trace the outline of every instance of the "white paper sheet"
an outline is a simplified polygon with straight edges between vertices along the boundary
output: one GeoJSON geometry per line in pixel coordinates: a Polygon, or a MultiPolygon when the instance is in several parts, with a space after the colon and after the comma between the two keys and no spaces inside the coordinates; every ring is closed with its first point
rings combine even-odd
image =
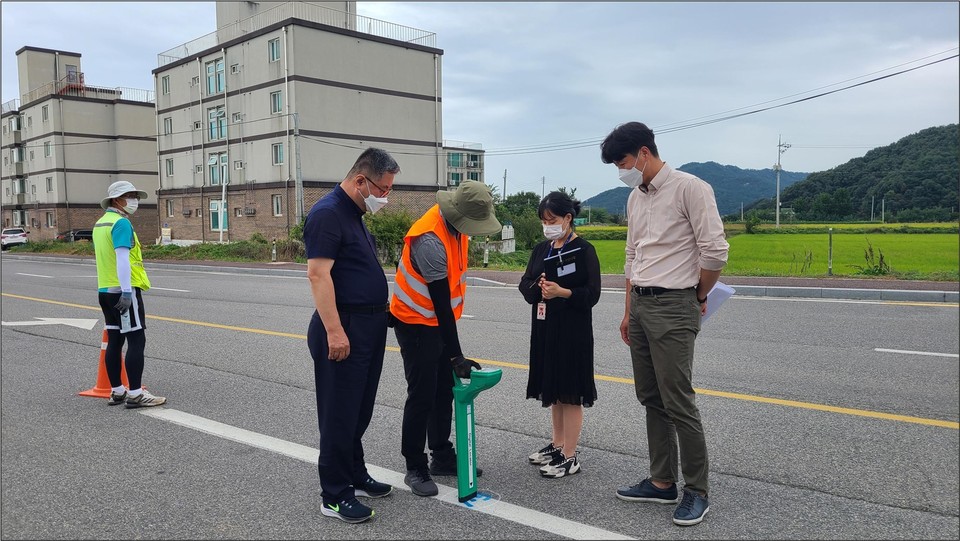
{"type": "Polygon", "coordinates": [[[702,316],[701,324],[705,323],[711,315],[717,311],[727,299],[728,299],[735,293],[735,289],[723,283],[718,281],[708,294],[707,306],[705,315],[702,316]]]}

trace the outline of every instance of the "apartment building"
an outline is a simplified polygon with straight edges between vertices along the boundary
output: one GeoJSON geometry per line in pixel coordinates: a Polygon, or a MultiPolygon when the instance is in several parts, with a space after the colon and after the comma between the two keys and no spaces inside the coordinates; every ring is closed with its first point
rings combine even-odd
{"type": "Polygon", "coordinates": [[[354,2],[216,2],[217,31],[159,54],[155,77],[160,219],[176,242],[245,240],[256,231],[268,237],[285,237],[312,205],[339,183],[363,149],[374,145],[392,152],[402,167],[390,196],[391,208],[403,207],[416,216],[434,204],[436,191],[446,189],[450,179],[442,139],[441,56],[433,33],[357,15],[354,2]]]}
{"type": "Polygon", "coordinates": [[[452,190],[465,180],[471,180],[485,182],[484,175],[484,151],[481,144],[446,140],[443,143],[443,148],[446,159],[446,177],[448,189],[452,190]]]}
{"type": "Polygon", "coordinates": [[[150,194],[131,219],[143,242],[152,242],[158,235],[156,133],[153,91],[92,85],[87,80],[82,69],[80,53],[26,46],[16,52],[20,98],[3,102],[0,117],[2,136],[2,227],[23,226],[29,231],[31,241],[53,239],[59,231],[92,227],[103,212],[99,205],[109,185],[118,180],[128,180],[150,194]]]}

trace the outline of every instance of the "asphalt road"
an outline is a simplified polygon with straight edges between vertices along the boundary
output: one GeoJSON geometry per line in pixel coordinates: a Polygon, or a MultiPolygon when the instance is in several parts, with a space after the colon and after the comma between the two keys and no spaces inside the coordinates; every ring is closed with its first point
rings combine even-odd
{"type": "Polygon", "coordinates": [[[504,380],[476,399],[478,461],[485,471],[479,483],[484,499],[457,504],[455,478],[438,478],[445,487],[438,498],[419,498],[405,489],[399,439],[405,388],[399,352],[391,330],[374,419],[365,439],[366,455],[376,477],[397,486],[392,496],[371,502],[378,515],[368,523],[351,526],[320,515],[315,458],[318,444],[312,364],[304,340],[313,303],[304,277],[148,267],[154,288],[144,296],[148,314],[146,387],[170,400],[165,407],[137,411],[106,406],[106,400],[77,396],[95,384],[102,327],[92,263],[2,259],[0,437],[0,535],[3,539],[148,538],[179,539],[454,539],[636,538],[641,539],[957,539],[960,534],[960,371],[958,365],[960,311],[956,304],[733,297],[704,328],[696,348],[695,381],[711,454],[711,511],[701,525],[684,529],[671,524],[672,507],[617,501],[615,488],[645,478],[648,466],[643,410],[634,397],[628,353],[616,330],[623,311],[623,290],[606,290],[595,310],[597,405],[586,411],[581,450],[583,473],[560,480],[542,479],[524,457],[549,439],[549,413],[525,395],[529,309],[513,287],[470,286],[460,330],[465,352],[489,368],[501,368],[504,380]],[[39,318],[94,319],[87,329],[59,324],[27,325],[39,318]]]}

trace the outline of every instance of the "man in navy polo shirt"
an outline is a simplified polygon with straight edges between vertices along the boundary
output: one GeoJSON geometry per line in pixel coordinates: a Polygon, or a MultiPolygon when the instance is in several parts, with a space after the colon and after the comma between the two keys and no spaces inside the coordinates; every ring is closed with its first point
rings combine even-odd
{"type": "Polygon", "coordinates": [[[313,206],[304,223],[304,242],[308,262],[307,273],[316,309],[308,327],[308,346],[314,363],[320,447],[318,466],[322,500],[321,513],[353,524],[373,518],[374,510],[357,500],[356,496],[377,498],[389,495],[393,487],[373,480],[366,469],[361,439],[371,420],[385,354],[388,308],[388,283],[377,256],[375,241],[362,220],[364,212],[375,213],[387,203],[387,196],[400,169],[394,158],[384,150],[369,147],[359,157],[342,182],[313,206]]]}

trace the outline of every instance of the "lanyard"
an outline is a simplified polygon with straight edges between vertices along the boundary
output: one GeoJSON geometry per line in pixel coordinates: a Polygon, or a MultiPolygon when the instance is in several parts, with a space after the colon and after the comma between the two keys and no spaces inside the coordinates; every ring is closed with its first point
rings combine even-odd
{"type": "MultiPolygon", "coordinates": [[[[572,239],[573,232],[571,231],[568,235],[562,246],[558,250],[558,256],[562,256],[562,251],[565,247],[572,239]]],[[[549,247],[548,256],[544,259],[549,259],[552,257],[553,247],[553,243],[551,240],[549,247]]],[[[559,265],[562,267],[562,257],[559,265]]]]}

